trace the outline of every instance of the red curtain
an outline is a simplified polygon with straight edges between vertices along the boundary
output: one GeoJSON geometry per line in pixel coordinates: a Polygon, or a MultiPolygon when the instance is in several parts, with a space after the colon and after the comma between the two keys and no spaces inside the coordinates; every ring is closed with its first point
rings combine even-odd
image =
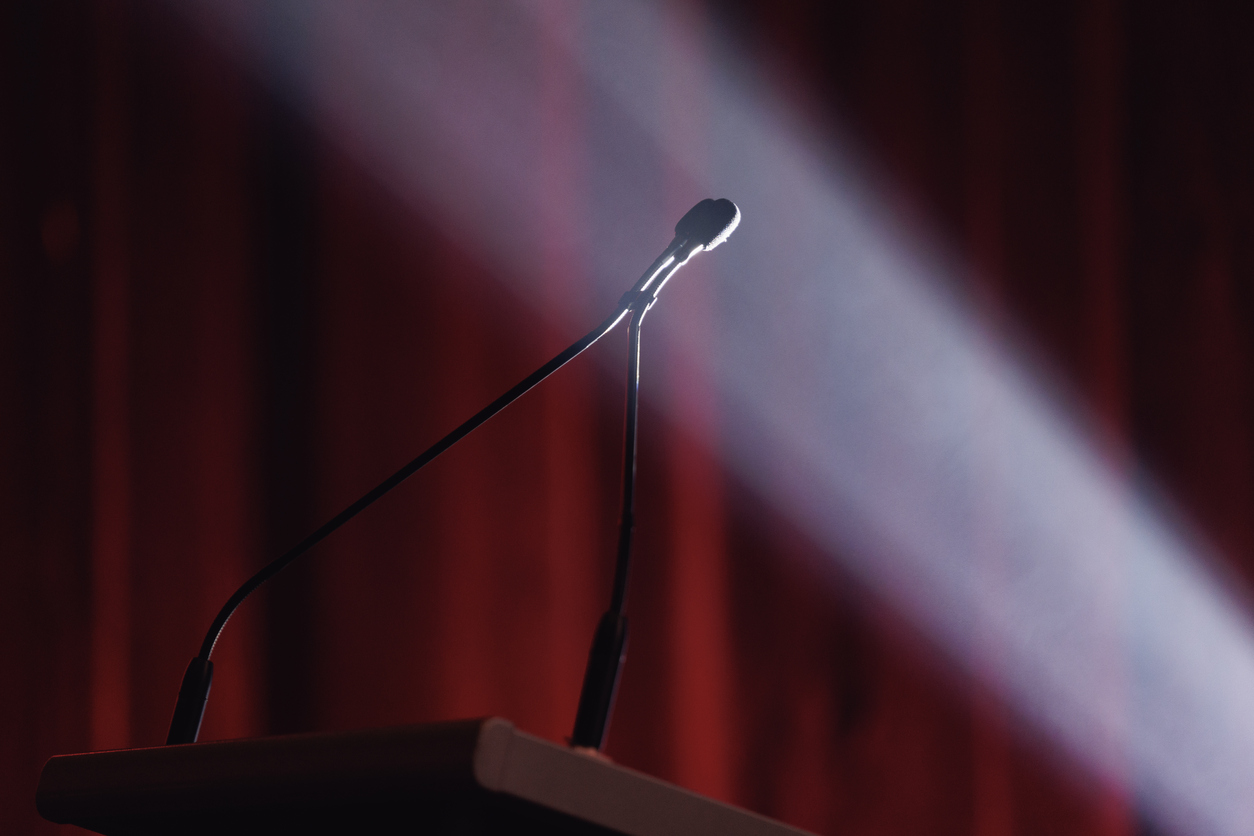
{"type": "MultiPolygon", "coordinates": [[[[578,336],[519,315],[472,248],[394,197],[158,4],[12,3],[2,14],[0,168],[0,830],[48,833],[31,801],[40,765],[52,753],[161,743],[180,677],[217,607],[244,577],[578,336]]],[[[1254,149],[1254,67],[1245,50],[1254,22],[1237,3],[869,3],[743,3],[694,7],[695,19],[732,27],[822,118],[840,116],[902,185],[901,201],[944,232],[972,260],[972,283],[994,315],[1030,332],[1107,424],[1124,467],[1143,461],[1247,577],[1254,566],[1249,385],[1254,149]]],[[[607,751],[624,763],[823,833],[1130,833],[1140,828],[1134,800],[1095,785],[976,683],[951,671],[926,639],[861,587],[813,568],[829,559],[660,414],[643,413],[640,530],[631,603],[632,645],[607,751]]],[[[608,591],[616,521],[622,381],[584,356],[346,528],[239,611],[215,656],[218,671],[202,739],[500,714],[552,740],[570,732],[587,645],[608,591]]],[[[680,367],[645,385],[680,392],[681,406],[716,434],[719,415],[707,381],[680,367]]],[[[579,269],[554,255],[546,291],[582,307],[591,326],[612,300],[581,298],[579,269]]],[[[540,106],[559,129],[578,105],[559,91],[540,106]]],[[[562,160],[548,160],[555,190],[571,186],[562,160]]],[[[622,334],[593,350],[623,357],[622,334]]],[[[555,241],[576,221],[551,218],[555,241]]]]}

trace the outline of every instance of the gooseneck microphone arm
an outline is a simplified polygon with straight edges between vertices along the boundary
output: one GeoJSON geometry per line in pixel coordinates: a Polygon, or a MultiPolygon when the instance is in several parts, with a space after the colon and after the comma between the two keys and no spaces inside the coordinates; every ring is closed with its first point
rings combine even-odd
{"type": "Polygon", "coordinates": [[[200,656],[209,658],[224,627],[236,608],[255,590],[322,540],[448,449],[597,341],[619,324],[627,311],[618,310],[601,324],[495,400],[320,527],[290,550],[259,571],[234,593],[215,618],[201,646],[200,656]]]}
{"type": "MultiPolygon", "coordinates": [[[[193,743],[197,739],[212,680],[213,669],[211,656],[222,631],[235,611],[254,591],[351,519],[593,344],[616,327],[629,312],[631,304],[639,290],[634,288],[624,296],[616,310],[599,325],[531,374],[332,518],[288,551],[265,566],[239,587],[217,614],[204,638],[198,655],[190,662],[181,685],[166,744],[193,743]]],[[[667,268],[675,269],[673,254],[683,242],[673,243],[642,277],[636,288],[651,286],[667,268]]]]}
{"type": "MultiPolygon", "coordinates": [[[[246,581],[230,598],[215,617],[202,643],[199,654],[190,662],[181,685],[166,743],[170,745],[196,742],[212,682],[213,668],[211,656],[222,631],[238,606],[258,588],[343,525],[611,331],[644,300],[645,310],[669,278],[693,254],[721,242],[739,220],[739,213],[729,201],[714,201],[706,199],[693,208],[676,227],[676,237],[630,291],[624,294],[614,312],[599,325],[481,410],[328,521],[291,549],[268,564],[246,581]],[[726,215],[726,209],[721,204],[729,205],[736,215],[723,236],[715,240],[705,232],[714,222],[708,218],[711,206],[726,215]]],[[[632,322],[638,352],[640,313],[632,322]]]]}
{"type": "Polygon", "coordinates": [[[625,413],[623,485],[619,537],[614,581],[609,612],[620,614],[624,611],[632,540],[635,526],[634,517],[638,421],[639,372],[641,328],[648,306],[635,310],[629,323],[629,347],[625,413]]]}
{"type": "Polygon", "coordinates": [[[628,622],[624,611],[629,574],[632,540],[635,526],[634,511],[636,472],[641,324],[669,277],[692,256],[701,251],[712,249],[727,239],[740,222],[740,211],[730,200],[707,200],[699,203],[682,218],[676,227],[676,240],[687,238],[689,242],[676,252],[676,268],[638,290],[630,304],[629,345],[626,402],[622,504],[616,566],[610,604],[597,626],[585,674],[573,732],[570,740],[571,746],[598,751],[602,748],[612,712],[627,646],[628,622]]]}
{"type": "Polygon", "coordinates": [[[635,525],[634,512],[638,411],[640,336],[642,320],[654,300],[650,299],[633,312],[629,325],[629,344],[624,439],[624,462],[619,535],[613,586],[609,608],[601,618],[594,636],[577,711],[575,725],[570,741],[572,746],[597,750],[602,747],[612,711],[627,646],[628,622],[624,612],[630,565],[631,548],[635,525]]]}
{"type": "Polygon", "coordinates": [[[215,617],[202,643],[199,654],[190,662],[181,687],[167,738],[166,745],[196,742],[211,684],[213,668],[210,658],[223,629],[237,608],[258,588],[358,514],[586,349],[619,324],[628,311],[621,305],[610,317],[390,476],[328,521],[288,551],[268,564],[246,581],[230,598],[215,617]]]}

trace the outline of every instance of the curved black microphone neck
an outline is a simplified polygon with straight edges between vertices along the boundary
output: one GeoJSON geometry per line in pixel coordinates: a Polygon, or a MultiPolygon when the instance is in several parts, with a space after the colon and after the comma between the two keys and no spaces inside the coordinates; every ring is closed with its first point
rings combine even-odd
{"type": "MultiPolygon", "coordinates": [[[[676,226],[676,237],[631,289],[621,297],[615,311],[596,327],[318,528],[305,539],[258,571],[233,594],[216,616],[203,641],[198,655],[190,662],[181,685],[167,738],[166,745],[192,743],[197,740],[213,678],[212,654],[222,630],[239,605],[258,588],[366,508],[603,337],[631,313],[632,350],[630,367],[638,385],[639,324],[669,278],[694,254],[722,243],[739,222],[739,210],[730,201],[705,199],[696,205],[676,226]]],[[[613,601],[620,618],[626,585],[627,554],[630,550],[631,498],[633,494],[636,396],[635,387],[628,387],[628,433],[630,469],[624,480],[624,512],[613,601]]],[[[625,624],[623,620],[623,636],[596,744],[580,743],[577,726],[575,745],[601,745],[625,644],[625,624]]],[[[581,698],[580,717],[585,713],[581,698]]]]}
{"type": "MultiPolygon", "coordinates": [[[[598,624],[590,651],[571,741],[572,746],[596,750],[602,749],[608,728],[627,647],[628,626],[625,608],[634,527],[640,346],[643,319],[674,270],[635,292],[630,300],[629,344],[624,439],[623,487],[617,555],[610,605],[598,624]]],[[[694,206],[676,225],[676,239],[672,242],[675,270],[698,252],[714,248],[727,239],[739,223],[740,211],[731,201],[706,199],[694,206]]]]}

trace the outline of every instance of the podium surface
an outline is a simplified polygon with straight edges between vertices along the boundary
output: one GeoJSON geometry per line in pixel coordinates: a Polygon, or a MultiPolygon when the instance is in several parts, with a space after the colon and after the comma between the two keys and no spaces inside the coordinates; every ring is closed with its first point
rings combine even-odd
{"type": "Polygon", "coordinates": [[[485,719],[334,734],[308,734],[59,756],[48,760],[35,798],[40,813],[50,821],[77,825],[108,836],[179,836],[183,834],[467,834],[601,834],[713,836],[801,836],[805,832],[612,763],[520,732],[507,719],[485,719]]]}

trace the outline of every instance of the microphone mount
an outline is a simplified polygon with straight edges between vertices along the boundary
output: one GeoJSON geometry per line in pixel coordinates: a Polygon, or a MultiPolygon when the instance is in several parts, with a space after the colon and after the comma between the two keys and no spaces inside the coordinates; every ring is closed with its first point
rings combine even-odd
{"type": "Polygon", "coordinates": [[[722,244],[739,223],[741,213],[732,201],[704,199],[695,206],[678,222],[674,239],[604,321],[366,493],[283,554],[270,562],[239,587],[214,618],[196,657],[192,659],[183,678],[165,745],[196,743],[213,679],[212,653],[223,629],[235,611],[254,591],[354,517],[614,329],[631,313],[623,505],[612,605],[598,629],[571,744],[599,749],[607,726],[626,642],[626,620],[623,614],[634,512],[635,448],[639,369],[640,324],[666,281],[695,254],[722,244]],[[592,696],[588,685],[602,643],[615,660],[611,676],[605,663],[600,663],[592,696]],[[605,643],[600,638],[611,616],[610,637],[605,643]]]}

